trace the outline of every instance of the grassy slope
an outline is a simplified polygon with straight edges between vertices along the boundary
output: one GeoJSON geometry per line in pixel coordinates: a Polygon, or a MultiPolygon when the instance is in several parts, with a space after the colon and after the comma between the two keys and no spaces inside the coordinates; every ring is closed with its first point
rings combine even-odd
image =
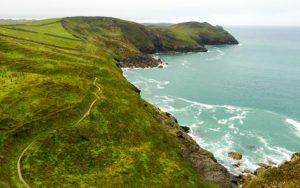
{"type": "Polygon", "coordinates": [[[245,185],[242,187],[249,188],[261,188],[259,187],[270,188],[276,187],[283,188],[299,188],[300,186],[300,158],[296,159],[298,160],[294,160],[287,162],[283,164],[277,168],[273,168],[269,169],[256,177],[253,178],[245,182],[245,185]]]}
{"type": "Polygon", "coordinates": [[[207,44],[227,44],[238,42],[230,34],[221,28],[215,27],[208,23],[204,22],[205,23],[191,22],[185,22],[187,23],[182,23],[173,25],[170,27],[171,31],[175,33],[175,35],[179,38],[184,41],[188,41],[192,44],[196,44],[199,43],[204,45],[207,44]]]}
{"type": "MultiPolygon", "coordinates": [[[[22,160],[22,170],[24,178],[29,185],[48,187],[75,187],[80,186],[97,187],[102,186],[107,187],[124,185],[134,187],[164,186],[169,187],[213,187],[214,185],[200,178],[188,162],[184,161],[179,152],[181,145],[171,132],[165,131],[154,117],[158,113],[156,109],[142,100],[134,90],[133,86],[125,80],[111,59],[114,55],[139,53],[137,49],[117,28],[109,28],[112,32],[102,31],[102,35],[87,35],[80,34],[81,38],[76,38],[64,29],[60,19],[31,22],[21,25],[0,27],[0,48],[0,141],[0,187],[21,187],[17,172],[17,160],[23,149],[33,142],[32,146],[22,160]],[[92,83],[97,76],[101,90],[100,99],[96,104],[90,116],[77,126],[74,125],[87,110],[90,104],[96,98],[93,94],[96,89],[92,83]],[[50,32],[53,36],[45,35],[50,32]],[[105,41],[108,36],[111,40],[105,41]]],[[[90,27],[90,25],[80,25],[80,27],[90,27]]]]}

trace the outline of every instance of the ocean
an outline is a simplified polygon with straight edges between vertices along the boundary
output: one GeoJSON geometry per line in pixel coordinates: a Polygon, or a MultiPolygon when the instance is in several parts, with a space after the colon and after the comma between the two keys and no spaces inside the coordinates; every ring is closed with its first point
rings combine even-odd
{"type": "Polygon", "coordinates": [[[157,54],[168,65],[164,68],[140,69],[124,69],[124,76],[141,90],[141,94],[144,99],[160,108],[161,110],[169,112],[175,116],[181,125],[191,127],[191,135],[200,146],[213,153],[218,161],[222,164],[232,173],[237,175],[246,170],[254,171],[258,167],[258,163],[267,163],[271,161],[277,164],[289,159],[294,152],[300,151],[300,28],[292,27],[243,27],[239,28],[225,28],[236,37],[240,44],[236,45],[208,46],[209,51],[205,53],[195,53],[157,54]],[[240,152],[243,156],[242,160],[237,161],[227,157],[228,152],[240,152]],[[234,167],[238,162],[240,162],[240,167],[234,167]]]}

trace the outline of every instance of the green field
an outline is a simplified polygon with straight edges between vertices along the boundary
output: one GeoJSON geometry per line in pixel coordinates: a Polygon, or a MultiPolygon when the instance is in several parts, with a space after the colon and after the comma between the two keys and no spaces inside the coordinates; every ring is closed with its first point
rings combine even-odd
{"type": "Polygon", "coordinates": [[[128,55],[140,54],[139,47],[154,47],[150,39],[146,37],[142,30],[144,26],[133,23],[131,28],[126,22],[117,20],[118,24],[111,24],[111,20],[99,19],[95,22],[92,18],[90,23],[76,18],[53,19],[4,25],[0,25],[0,161],[0,187],[23,187],[25,184],[18,173],[18,160],[20,160],[20,169],[22,178],[31,187],[161,187],[214,187],[217,186],[199,177],[194,168],[180,154],[181,144],[177,139],[172,129],[164,129],[156,117],[159,113],[169,122],[167,116],[161,113],[154,107],[141,99],[135,88],[122,75],[113,58],[128,55]],[[97,91],[96,85],[100,87],[99,99],[94,95],[97,91]],[[83,116],[95,100],[89,115],[83,116]],[[147,40],[141,41],[145,36],[147,40]],[[83,117],[82,121],[78,122],[83,117]]]}

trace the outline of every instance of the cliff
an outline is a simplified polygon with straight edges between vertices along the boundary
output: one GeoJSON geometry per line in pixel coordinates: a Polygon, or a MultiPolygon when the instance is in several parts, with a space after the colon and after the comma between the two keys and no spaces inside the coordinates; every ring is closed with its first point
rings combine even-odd
{"type": "Polygon", "coordinates": [[[98,37],[99,41],[95,41],[97,46],[101,45],[105,48],[113,50],[113,58],[119,62],[121,67],[152,67],[156,66],[160,63],[146,54],[160,53],[187,52],[207,52],[205,45],[238,44],[238,41],[230,34],[221,27],[213,26],[207,23],[191,22],[182,23],[168,26],[150,26],[113,18],[103,17],[73,17],[63,19],[63,23],[66,29],[79,38],[85,39],[92,36],[98,37]],[[142,62],[149,62],[147,63],[139,63],[142,62]]]}

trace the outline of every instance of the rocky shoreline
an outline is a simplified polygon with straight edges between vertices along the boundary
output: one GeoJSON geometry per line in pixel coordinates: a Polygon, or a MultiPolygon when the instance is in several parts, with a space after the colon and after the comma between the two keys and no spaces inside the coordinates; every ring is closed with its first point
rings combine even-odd
{"type": "MultiPolygon", "coordinates": [[[[200,147],[194,139],[188,134],[190,131],[189,127],[181,126],[178,123],[177,119],[168,112],[163,112],[157,107],[157,115],[155,117],[161,124],[165,129],[170,130],[175,133],[175,135],[180,142],[183,146],[180,152],[184,159],[190,162],[194,168],[198,173],[200,177],[215,183],[219,185],[224,188],[237,188],[241,181],[241,178],[231,174],[228,170],[217,161],[212,153],[200,147]]],[[[145,54],[137,56],[115,59],[117,61],[117,65],[120,69],[123,68],[152,68],[156,67],[163,68],[159,66],[161,66],[163,62],[161,59],[157,58],[153,55],[149,54],[145,54]]],[[[136,92],[140,94],[140,90],[136,87],[136,92]]],[[[174,52],[167,52],[170,53],[176,53],[174,52]]]]}
{"type": "Polygon", "coordinates": [[[114,60],[118,62],[118,64],[117,62],[118,67],[123,68],[151,68],[158,67],[161,63],[162,65],[162,61],[161,59],[157,59],[153,57],[153,55],[146,54],[142,54],[142,55],[133,56],[121,58],[115,58],[114,60]]]}
{"type": "Polygon", "coordinates": [[[162,68],[163,61],[159,58],[155,58],[155,54],[158,53],[170,54],[181,53],[186,53],[207,52],[208,50],[207,48],[200,46],[196,46],[198,47],[180,47],[172,49],[166,49],[158,51],[154,50],[146,50],[144,49],[141,54],[132,56],[128,56],[120,58],[115,58],[113,59],[117,62],[117,66],[121,68],[152,68],[157,67],[162,68]]]}
{"type": "MultiPolygon", "coordinates": [[[[175,134],[178,140],[183,144],[183,148],[180,152],[185,159],[191,163],[198,173],[200,177],[213,182],[225,188],[234,188],[249,182],[264,173],[268,170],[278,168],[291,162],[300,161],[300,153],[296,153],[292,156],[291,160],[277,166],[271,161],[267,164],[260,163],[257,165],[261,166],[253,172],[246,170],[241,174],[237,176],[232,174],[214,158],[213,154],[206,150],[200,147],[192,137],[188,133],[190,132],[190,128],[185,126],[179,126],[177,119],[170,114],[166,112],[161,112],[158,108],[158,114],[155,119],[158,119],[163,127],[167,129],[170,129],[177,134],[175,134]]],[[[115,59],[118,63],[118,67],[123,68],[153,68],[155,67],[162,68],[163,61],[153,55],[149,54],[145,54],[138,56],[130,57],[119,59],[115,59]]],[[[237,160],[237,163],[233,164],[232,165],[238,168],[241,165],[238,161],[242,159],[242,154],[235,152],[229,152],[227,157],[237,160]]],[[[167,53],[176,53],[170,51],[167,53]]]]}
{"type": "Polygon", "coordinates": [[[192,137],[188,134],[189,128],[180,126],[177,121],[175,117],[168,113],[162,112],[158,109],[157,110],[158,114],[155,118],[160,121],[161,125],[167,130],[171,130],[183,146],[180,152],[184,159],[190,162],[199,175],[201,177],[217,184],[224,188],[234,188],[238,187],[240,180],[239,178],[229,173],[225,167],[218,163],[213,154],[206,150],[200,147],[192,137]]]}

